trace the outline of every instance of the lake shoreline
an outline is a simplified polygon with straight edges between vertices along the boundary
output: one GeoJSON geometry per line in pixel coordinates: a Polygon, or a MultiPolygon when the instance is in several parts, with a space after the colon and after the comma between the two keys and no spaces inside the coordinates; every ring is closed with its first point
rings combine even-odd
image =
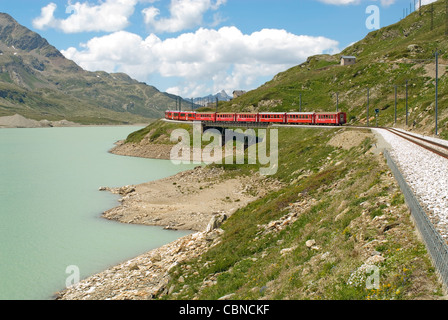
{"type": "MultiPolygon", "coordinates": [[[[198,166],[194,169],[181,172],[170,177],[137,185],[118,188],[101,187],[101,191],[110,192],[121,195],[120,205],[103,213],[103,218],[123,223],[153,226],[159,226],[169,230],[188,230],[194,232],[177,240],[87,278],[75,285],[55,294],[55,300],[129,300],[152,299],[162,293],[168,293],[170,288],[165,287],[170,279],[169,272],[174,266],[203,254],[212,246],[220,242],[220,235],[224,232],[219,226],[236,211],[251,202],[282,186],[275,180],[256,174],[249,177],[226,178],[224,169],[198,166]]],[[[110,152],[115,154],[114,148],[110,152]]]]}
{"type": "Polygon", "coordinates": [[[85,125],[66,120],[53,121],[45,120],[41,120],[39,121],[31,119],[26,118],[18,114],[11,116],[6,116],[0,117],[0,129],[23,129],[40,128],[44,128],[77,127],[132,127],[145,127],[152,121],[148,119],[148,123],[135,124],[131,123],[127,124],[97,124],[85,125]]]}

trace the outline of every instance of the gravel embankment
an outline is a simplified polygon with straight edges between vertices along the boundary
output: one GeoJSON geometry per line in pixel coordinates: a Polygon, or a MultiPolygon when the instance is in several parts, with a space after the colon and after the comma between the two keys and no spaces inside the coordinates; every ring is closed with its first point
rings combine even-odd
{"type": "MultiPolygon", "coordinates": [[[[383,136],[391,146],[390,153],[395,160],[407,182],[419,200],[422,206],[426,211],[430,219],[443,238],[448,242],[448,160],[430,152],[383,129],[372,129],[383,136]]],[[[424,137],[447,145],[447,141],[429,137],[424,137]]],[[[421,135],[416,135],[422,137],[421,135]]]]}

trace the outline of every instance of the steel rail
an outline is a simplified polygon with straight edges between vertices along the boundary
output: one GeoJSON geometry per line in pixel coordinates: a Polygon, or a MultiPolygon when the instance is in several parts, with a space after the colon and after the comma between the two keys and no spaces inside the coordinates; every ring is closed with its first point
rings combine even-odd
{"type": "Polygon", "coordinates": [[[427,150],[447,159],[448,159],[448,146],[432,141],[419,137],[401,132],[394,129],[387,128],[383,128],[388,131],[421,147],[427,150]],[[443,152],[434,148],[431,147],[421,142],[415,141],[417,140],[425,141],[424,142],[447,150],[447,152],[443,152]]]}

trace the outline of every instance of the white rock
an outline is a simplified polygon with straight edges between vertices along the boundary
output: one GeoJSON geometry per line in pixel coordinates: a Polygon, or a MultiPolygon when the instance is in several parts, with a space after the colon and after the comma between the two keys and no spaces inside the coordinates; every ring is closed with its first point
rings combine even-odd
{"type": "Polygon", "coordinates": [[[306,241],[306,246],[309,248],[313,247],[316,243],[317,242],[313,239],[311,240],[306,241]]]}

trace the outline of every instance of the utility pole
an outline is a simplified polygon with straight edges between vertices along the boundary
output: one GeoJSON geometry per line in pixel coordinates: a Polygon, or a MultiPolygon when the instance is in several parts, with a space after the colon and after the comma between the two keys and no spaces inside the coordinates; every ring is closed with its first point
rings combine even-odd
{"type": "Polygon", "coordinates": [[[435,92],[435,135],[438,135],[438,52],[436,49],[435,55],[436,73],[435,92]]]}
{"type": "Polygon", "coordinates": [[[195,99],[191,98],[191,111],[195,110],[194,109],[194,100],[195,99]]]}
{"type": "Polygon", "coordinates": [[[367,121],[366,124],[367,122],[367,127],[369,127],[369,88],[367,88],[367,118],[366,116],[367,121]]]}
{"type": "Polygon", "coordinates": [[[218,97],[216,97],[216,112],[218,112],[218,103],[219,105],[218,101],[218,97]]]}
{"type": "Polygon", "coordinates": [[[394,123],[396,126],[397,120],[397,85],[395,85],[395,106],[394,111],[395,109],[394,116],[394,123]]]}

